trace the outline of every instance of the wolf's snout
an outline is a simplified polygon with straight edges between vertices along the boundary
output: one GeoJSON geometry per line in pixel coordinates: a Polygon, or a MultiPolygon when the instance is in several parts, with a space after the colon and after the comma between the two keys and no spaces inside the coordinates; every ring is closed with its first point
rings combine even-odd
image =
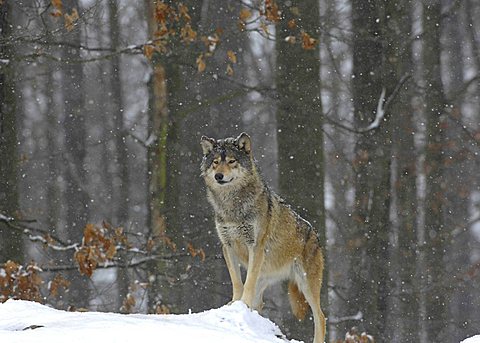
{"type": "Polygon", "coordinates": [[[225,176],[221,173],[216,173],[215,176],[214,175],[216,181],[222,181],[224,177],[225,176]]]}

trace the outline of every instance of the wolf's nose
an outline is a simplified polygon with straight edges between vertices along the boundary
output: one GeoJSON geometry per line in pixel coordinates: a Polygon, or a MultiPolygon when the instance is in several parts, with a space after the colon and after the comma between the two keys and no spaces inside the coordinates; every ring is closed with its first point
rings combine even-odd
{"type": "Polygon", "coordinates": [[[217,173],[215,174],[215,178],[217,181],[221,181],[223,179],[224,175],[221,173],[217,173]]]}

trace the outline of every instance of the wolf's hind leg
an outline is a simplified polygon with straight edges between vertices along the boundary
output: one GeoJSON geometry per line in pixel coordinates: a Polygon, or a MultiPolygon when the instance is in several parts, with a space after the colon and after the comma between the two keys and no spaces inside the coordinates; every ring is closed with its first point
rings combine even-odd
{"type": "Polygon", "coordinates": [[[306,272],[301,275],[297,275],[297,283],[311,308],[314,319],[315,332],[314,333],[314,343],[324,343],[326,331],[326,320],[324,314],[321,309],[320,302],[320,294],[322,282],[323,268],[323,261],[321,257],[319,259],[315,259],[315,262],[309,261],[311,265],[307,265],[306,272]]]}
{"type": "Polygon", "coordinates": [[[253,305],[253,309],[257,310],[260,313],[263,308],[264,304],[263,299],[263,294],[268,285],[268,283],[266,279],[262,278],[260,278],[257,283],[255,296],[254,298],[253,305]]]}
{"type": "Polygon", "coordinates": [[[241,299],[243,292],[243,285],[242,281],[241,276],[240,266],[238,258],[234,252],[232,248],[226,245],[223,245],[223,253],[230,276],[232,283],[232,291],[233,289],[232,302],[236,301],[241,299]]]}

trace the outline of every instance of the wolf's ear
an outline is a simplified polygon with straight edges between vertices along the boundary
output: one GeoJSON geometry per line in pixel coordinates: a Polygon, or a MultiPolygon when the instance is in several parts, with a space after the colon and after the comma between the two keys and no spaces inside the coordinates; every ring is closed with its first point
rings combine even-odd
{"type": "Polygon", "coordinates": [[[236,141],[238,146],[240,150],[244,150],[247,154],[250,154],[251,150],[251,139],[249,135],[244,132],[243,132],[237,137],[236,141]]]}
{"type": "Polygon", "coordinates": [[[210,153],[213,149],[214,145],[216,142],[213,138],[209,138],[205,136],[203,136],[202,135],[200,144],[201,144],[204,155],[206,155],[210,153]]]}

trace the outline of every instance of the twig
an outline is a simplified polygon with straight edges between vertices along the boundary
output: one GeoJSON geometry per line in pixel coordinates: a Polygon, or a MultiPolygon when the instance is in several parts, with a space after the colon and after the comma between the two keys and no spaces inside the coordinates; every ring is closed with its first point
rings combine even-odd
{"type": "Polygon", "coordinates": [[[350,132],[358,134],[363,134],[376,129],[379,127],[386,114],[387,110],[398,94],[401,88],[408,79],[411,78],[411,74],[407,74],[409,73],[403,75],[397,84],[395,88],[388,98],[384,102],[385,96],[385,88],[382,88],[382,92],[378,101],[376,115],[374,121],[364,128],[356,129],[342,124],[326,116],[323,117],[332,124],[350,132]]]}
{"type": "Polygon", "coordinates": [[[359,133],[364,133],[378,128],[380,125],[385,115],[385,108],[384,104],[385,96],[386,89],[383,86],[382,91],[380,97],[378,101],[375,118],[373,122],[365,128],[361,129],[358,130],[359,133]]]}
{"type": "MultiPolygon", "coordinates": [[[[63,250],[73,249],[72,244],[65,242],[58,237],[52,234],[48,231],[43,229],[35,228],[26,225],[22,223],[22,220],[18,220],[13,217],[4,214],[0,214],[0,222],[4,223],[9,227],[26,235],[32,238],[33,241],[40,241],[47,244],[56,250],[63,250]],[[44,237],[49,237],[61,246],[53,245],[52,246],[52,242],[48,242],[44,237]],[[44,235],[40,240],[40,236],[34,235],[34,233],[40,233],[44,235]],[[68,249],[64,248],[69,247],[68,249]]],[[[36,222],[36,220],[30,220],[27,222],[36,222]]]]}
{"type": "MultiPolygon", "coordinates": [[[[183,257],[190,257],[189,253],[177,253],[179,254],[157,255],[152,255],[137,259],[131,262],[124,263],[117,261],[108,261],[104,263],[100,263],[96,266],[95,270],[100,269],[123,268],[134,268],[152,261],[156,261],[160,260],[169,261],[174,258],[183,257]]],[[[44,272],[54,272],[75,270],[78,269],[78,265],[72,265],[68,264],[68,265],[42,266],[41,269],[44,272]]]]}
{"type": "Polygon", "coordinates": [[[363,318],[363,313],[360,311],[359,310],[356,314],[348,316],[338,317],[330,317],[328,320],[329,324],[339,324],[343,322],[350,321],[361,321],[363,318]]]}

